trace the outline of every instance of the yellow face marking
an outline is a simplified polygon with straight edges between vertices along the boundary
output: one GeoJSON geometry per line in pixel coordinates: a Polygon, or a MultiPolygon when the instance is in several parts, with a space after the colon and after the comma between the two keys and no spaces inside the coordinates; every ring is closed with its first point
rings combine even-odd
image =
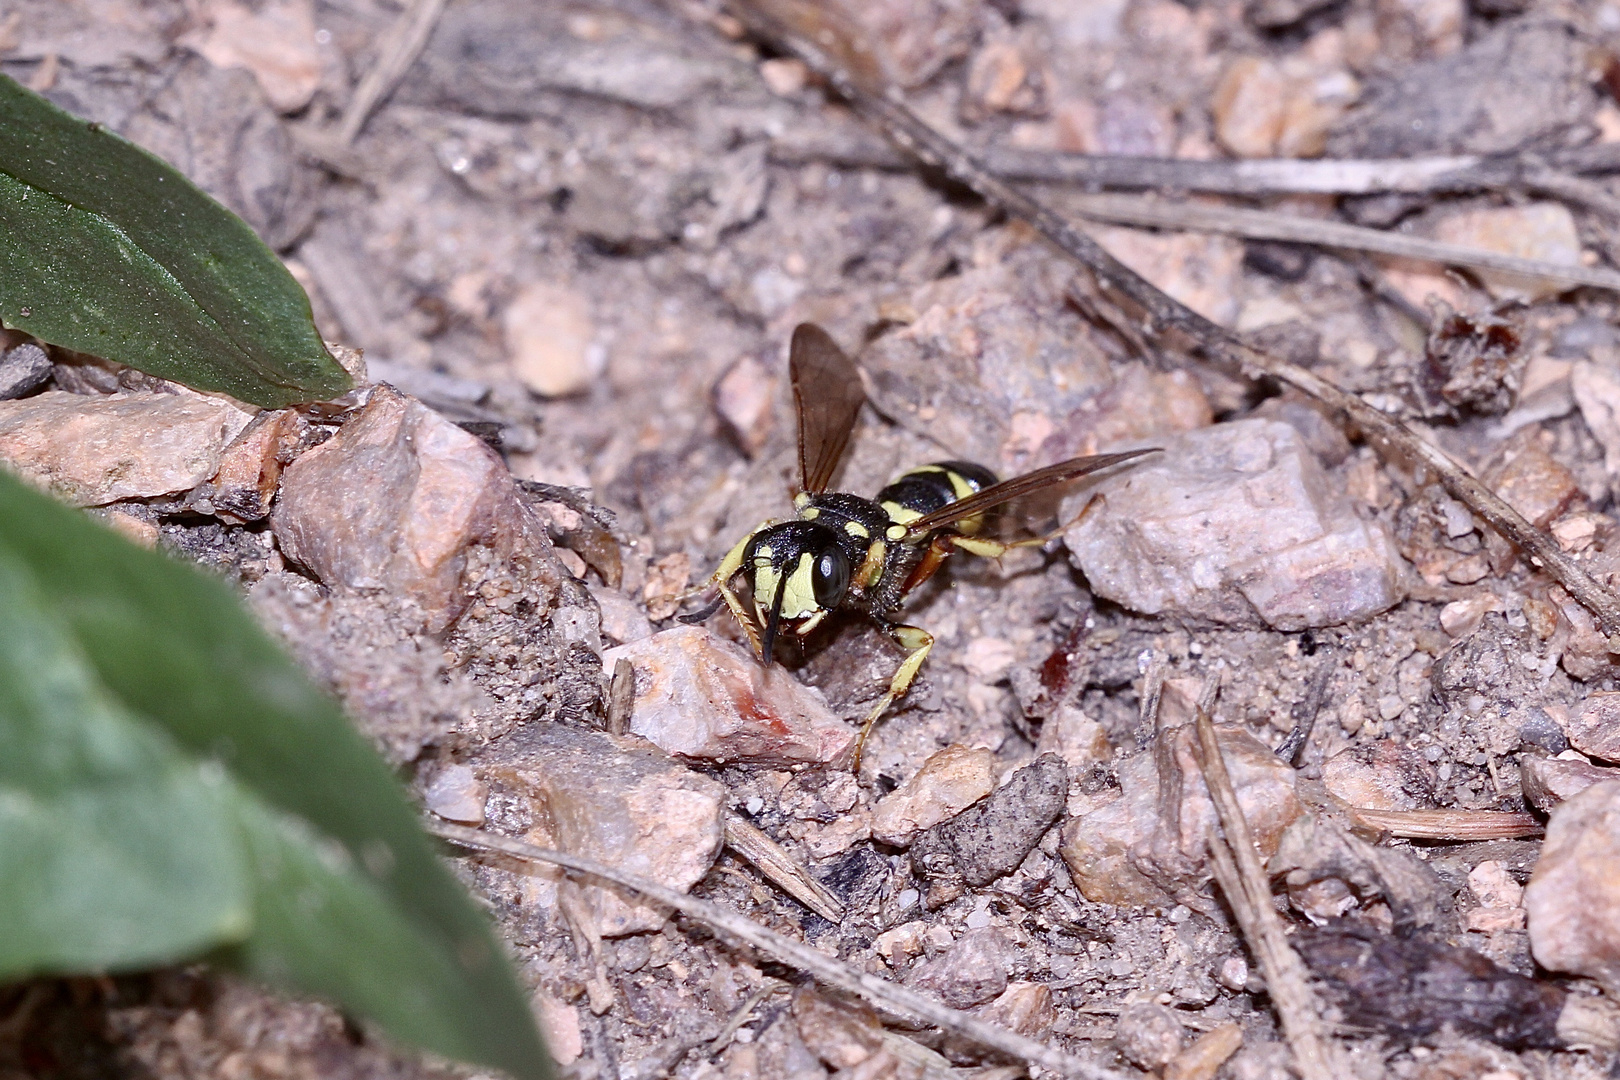
{"type": "Polygon", "coordinates": [[[855,584],[863,589],[871,587],[881,575],[886,555],[886,546],[883,540],[877,540],[870,545],[863,561],[855,576],[855,584]]]}
{"type": "MultiPolygon", "coordinates": [[[[813,555],[804,553],[789,575],[784,589],[780,617],[785,620],[797,620],[809,617],[822,610],[815,597],[812,576],[813,555]]],[[[755,607],[762,625],[768,621],[769,608],[781,580],[779,572],[768,563],[756,562],[752,583],[755,607]]]]}
{"type": "Polygon", "coordinates": [[[864,539],[870,536],[869,531],[860,523],[854,520],[850,520],[845,522],[845,529],[850,535],[864,539]]]}
{"type": "Polygon", "coordinates": [[[901,540],[906,536],[908,531],[903,524],[896,524],[889,527],[886,531],[886,536],[889,541],[897,541],[901,540]]]}

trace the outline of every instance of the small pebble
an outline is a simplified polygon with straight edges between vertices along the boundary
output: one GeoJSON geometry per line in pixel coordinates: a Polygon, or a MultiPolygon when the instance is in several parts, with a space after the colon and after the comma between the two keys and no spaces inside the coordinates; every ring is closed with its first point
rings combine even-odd
{"type": "Polygon", "coordinates": [[[907,846],[915,835],[953,817],[991,792],[995,785],[995,756],[991,750],[954,744],[932,754],[915,773],[896,789],[878,801],[873,811],[873,835],[882,842],[897,846],[907,846]]]}
{"type": "Polygon", "coordinates": [[[1532,951],[1538,963],[1549,970],[1593,977],[1611,996],[1620,994],[1620,780],[1594,785],[1553,809],[1542,850],[1524,895],[1532,951]]]}
{"type": "Polygon", "coordinates": [[[0,360],[0,400],[10,400],[24,397],[43,386],[51,377],[53,365],[45,350],[35,343],[25,343],[9,349],[0,360]]]}

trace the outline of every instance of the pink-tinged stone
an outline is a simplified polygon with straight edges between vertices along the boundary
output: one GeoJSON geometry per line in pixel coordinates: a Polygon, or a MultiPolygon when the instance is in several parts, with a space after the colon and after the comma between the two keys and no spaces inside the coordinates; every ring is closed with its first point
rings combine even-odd
{"type": "Polygon", "coordinates": [[[1572,747],[1584,754],[1604,760],[1620,762],[1620,692],[1608,691],[1592,691],[1561,725],[1572,747]]]}
{"type": "Polygon", "coordinates": [[[1295,428],[1277,421],[1252,419],[1218,425],[1160,441],[1164,451],[1102,477],[1090,489],[1064,502],[1063,516],[1077,515],[1088,497],[1095,500],[1064,536],[1072,557],[1096,593],[1135,611],[1233,625],[1298,630],[1366,619],[1394,605],[1403,595],[1401,563],[1382,527],[1362,520],[1323,470],[1295,428]]]}
{"type": "Polygon", "coordinates": [[[1556,807],[1596,784],[1620,779],[1620,769],[1600,767],[1589,762],[1577,754],[1567,751],[1563,754],[1552,758],[1521,756],[1520,763],[1521,786],[1528,801],[1543,813],[1549,813],[1556,807]]]}
{"type": "Polygon", "coordinates": [[[1524,895],[1531,947],[1537,963],[1550,970],[1592,977],[1612,996],[1620,993],[1620,780],[1596,784],[1556,808],[1551,815],[1542,851],[1524,895]]]}
{"type": "MultiPolygon", "coordinates": [[[[708,872],[722,845],[726,791],[721,785],[684,767],[639,738],[573,728],[540,721],[492,745],[471,764],[481,779],[527,798],[532,814],[531,842],[588,857],[685,892],[708,872]]],[[[611,937],[659,929],[667,916],[666,910],[623,890],[565,880],[552,871],[536,870],[534,896],[542,904],[548,887],[555,887],[557,900],[566,909],[577,899],[601,935],[611,937]]]]}
{"type": "Polygon", "coordinates": [[[206,486],[197,489],[197,497],[190,503],[197,509],[211,512],[227,521],[244,522],[261,520],[268,515],[283,469],[284,461],[290,459],[309,430],[309,423],[296,411],[289,409],[262,413],[247,426],[223,452],[219,469],[206,486]]]}
{"type": "Polygon", "coordinates": [[[800,683],[780,665],[763,666],[743,649],[699,626],[681,626],[607,651],[603,657],[604,669],[611,671],[620,658],[630,661],[636,675],[636,695],[629,729],[672,754],[691,759],[764,764],[825,763],[841,759],[852,748],[855,732],[830,712],[817,690],[800,683]]]}
{"type": "Polygon", "coordinates": [[[124,499],[160,497],[190,491],[217,472],[225,448],[252,419],[252,414],[221,399],[193,393],[176,394],[139,392],[92,396],[50,391],[30,398],[0,402],[0,463],[25,479],[78,506],[102,505],[124,499]]]}
{"type": "MultiPolygon", "coordinates": [[[[1557,203],[1545,202],[1505,207],[1486,207],[1454,211],[1441,219],[1434,228],[1435,240],[1568,266],[1580,265],[1582,250],[1574,217],[1566,207],[1557,203]]],[[[1478,275],[1496,297],[1535,300],[1551,297],[1570,288],[1567,283],[1482,270],[1478,275]]]]}
{"type": "MultiPolygon", "coordinates": [[[[1095,902],[1129,906],[1163,905],[1184,891],[1196,890],[1209,880],[1206,844],[1217,819],[1193,753],[1194,730],[1188,725],[1158,736],[1169,741],[1167,754],[1148,750],[1122,761],[1118,769],[1120,798],[1071,820],[1063,827],[1061,853],[1082,895],[1095,902]],[[1175,767],[1180,788],[1179,813],[1169,821],[1161,816],[1160,758],[1175,767]]],[[[1227,769],[1262,858],[1275,854],[1284,831],[1303,811],[1294,787],[1295,771],[1244,729],[1219,728],[1217,737],[1227,769]]]]}
{"type": "Polygon", "coordinates": [[[285,470],[272,527],[282,551],[332,588],[353,591],[383,591],[415,602],[429,631],[443,630],[465,610],[476,582],[463,580],[469,548],[482,544],[504,560],[536,562],[555,589],[560,572],[541,523],[523,499],[500,458],[482,442],[418,402],[378,385],[363,408],[329,440],[309,450],[285,470]]]}

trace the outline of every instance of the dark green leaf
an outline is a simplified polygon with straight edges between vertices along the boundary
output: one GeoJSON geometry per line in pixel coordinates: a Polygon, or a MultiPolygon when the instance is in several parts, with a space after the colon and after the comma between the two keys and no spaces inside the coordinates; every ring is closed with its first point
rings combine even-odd
{"type": "MultiPolygon", "coordinates": [[[[65,628],[106,694],[197,758],[220,763],[265,809],[240,815],[257,864],[252,934],[226,954],[248,971],[323,993],[371,1016],[396,1036],[458,1059],[496,1066],[522,1078],[547,1076],[547,1064],[524,996],[486,921],[442,863],[384,763],[243,611],[227,588],[192,568],[137,547],[0,472],[0,553],[27,570],[45,608],[65,628]],[[289,830],[305,829],[311,843],[291,843],[289,830]]],[[[8,590],[0,583],[0,621],[7,619],[8,590]]],[[[18,871],[0,864],[0,881],[18,871]]]]}
{"type": "Polygon", "coordinates": [[[0,319],[46,341],[116,361],[202,389],[219,390],[266,408],[328,398],[348,390],[351,380],[326,350],[313,324],[308,298],[280,261],[246,224],[161,160],[122,138],[61,110],[5,76],[0,76],[0,319]]]}

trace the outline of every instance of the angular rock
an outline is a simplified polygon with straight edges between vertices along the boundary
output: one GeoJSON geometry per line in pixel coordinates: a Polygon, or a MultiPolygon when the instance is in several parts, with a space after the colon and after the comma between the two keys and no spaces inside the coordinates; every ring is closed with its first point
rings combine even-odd
{"type": "MultiPolygon", "coordinates": [[[[720,784],[689,770],[637,737],[621,737],[544,722],[527,725],[487,748],[469,762],[481,779],[526,798],[532,812],[531,842],[593,858],[684,892],[705,875],[722,847],[726,791],[720,784]]],[[[613,937],[661,928],[667,915],[665,909],[610,886],[584,885],[562,878],[558,891],[576,890],[602,936],[613,937]]],[[[539,877],[557,880],[557,875],[536,870],[539,877]]]]}
{"type": "MultiPolygon", "coordinates": [[[[1189,894],[1211,878],[1206,859],[1208,835],[1215,824],[1215,813],[1193,753],[1194,730],[1189,725],[1159,735],[1169,753],[1146,751],[1123,760],[1118,767],[1119,798],[1069,821],[1063,828],[1060,851],[1081,893],[1089,900],[1123,906],[1168,905],[1176,895],[1189,894]],[[1158,759],[1163,755],[1180,775],[1165,782],[1180,784],[1179,811],[1173,819],[1163,820],[1158,759]]],[[[1244,729],[1219,728],[1217,736],[1228,771],[1262,857],[1274,855],[1285,829],[1300,815],[1302,808],[1294,789],[1295,771],[1244,729]]]]}
{"type": "Polygon", "coordinates": [[[1251,56],[1239,57],[1227,67],[1215,89],[1211,104],[1218,141],[1238,157],[1312,157],[1322,154],[1329,130],[1360,93],[1359,83],[1346,71],[1319,71],[1299,63],[1279,63],[1251,56]]]}
{"type": "Polygon", "coordinates": [[[242,67],[252,71],[265,97],[278,112],[285,114],[296,112],[308,104],[320,83],[322,64],[316,33],[313,5],[309,0],[285,0],[265,5],[257,11],[234,0],[207,0],[200,11],[207,28],[195,30],[181,38],[181,43],[194,49],[219,68],[242,67]]]}
{"type": "Polygon", "coordinates": [[[1042,724],[1036,748],[1038,754],[1054,753],[1062,758],[1073,775],[1080,774],[1112,756],[1113,748],[1101,723],[1075,706],[1066,704],[1059,706],[1042,724]]]}
{"type": "Polygon", "coordinates": [[[478,778],[471,767],[461,764],[450,764],[438,770],[423,791],[423,800],[428,809],[445,820],[476,826],[484,823],[488,786],[478,778]]]}
{"type": "Polygon", "coordinates": [[[26,396],[42,386],[49,380],[53,371],[53,364],[44,349],[34,343],[25,343],[7,350],[0,360],[0,401],[12,400],[26,396]]]}
{"type": "Polygon", "coordinates": [[[92,397],[50,390],[30,398],[0,402],[0,463],[29,481],[78,506],[103,505],[117,500],[171,495],[195,488],[217,472],[225,446],[251,421],[253,415],[222,400],[198,394],[119,393],[92,397]]]}
{"type": "Polygon", "coordinates": [[[623,657],[636,671],[636,696],[629,729],[676,756],[719,762],[769,764],[824,763],[840,760],[852,749],[855,731],[832,714],[817,691],[801,683],[779,665],[762,666],[742,648],[699,626],[682,626],[606,651],[602,662],[608,671],[623,657]]]}
{"type": "Polygon", "coordinates": [[[799,1036],[805,1045],[830,1067],[837,1069],[851,1069],[882,1051],[883,1031],[875,1014],[863,1005],[845,1000],[836,1000],[808,988],[802,988],[793,994],[792,1010],[799,1036]]]}
{"type": "Polygon", "coordinates": [[[436,633],[454,622],[468,606],[479,581],[468,560],[479,548],[500,563],[519,568],[545,601],[556,594],[562,573],[541,525],[498,456],[476,437],[388,387],[378,385],[360,411],[330,439],[303,454],[285,470],[271,525],[282,551],[332,588],[357,592],[386,591],[417,603],[426,629],[436,633]]]}
{"type": "Polygon", "coordinates": [[[936,877],[957,874],[970,885],[983,886],[1015,870],[1064,811],[1067,794],[1067,768],[1056,754],[1046,754],[1019,770],[983,802],[928,830],[913,843],[910,857],[918,877],[936,877]]]}
{"type": "Polygon", "coordinates": [[[773,428],[776,382],[764,363],[754,356],[745,356],[733,364],[716,384],[714,394],[715,409],[743,450],[752,457],[762,449],[773,428]]]}
{"type": "Polygon", "coordinates": [[[966,932],[939,955],[911,969],[904,980],[906,985],[935,993],[947,1004],[955,1008],[966,1008],[988,1002],[1003,993],[1009,986],[1009,973],[1017,953],[1011,941],[999,930],[987,927],[966,932]]]}
{"type": "MultiPolygon", "coordinates": [[[[1483,207],[1450,212],[1434,225],[1434,238],[1443,242],[1570,266],[1580,266],[1582,249],[1574,217],[1563,204],[1545,202],[1503,207],[1483,207]]],[[[1570,289],[1567,283],[1481,270],[1478,276],[1496,298],[1534,301],[1548,298],[1570,289]]]]}
{"type": "Polygon", "coordinates": [[[1294,427],[1276,421],[1244,419],[1161,441],[1165,451],[1099,480],[1091,490],[1066,500],[1061,513],[1075,515],[1093,494],[1096,501],[1064,536],[1072,558],[1098,594],[1137,611],[1232,625],[1297,630],[1365,619],[1394,605],[1402,596],[1400,562],[1383,528],[1359,519],[1347,498],[1336,491],[1294,427]]]}
{"type": "Polygon", "coordinates": [[[978,1010],[981,1018],[1030,1038],[1044,1039],[1050,1032],[1058,1019],[1050,988],[1045,983],[1014,981],[997,998],[978,1010]]]}
{"type": "Polygon", "coordinates": [[[1542,851],[1524,895],[1532,951],[1538,963],[1551,970],[1593,977],[1611,997],[1620,993],[1620,780],[1595,784],[1556,808],[1551,815],[1542,851]]]}
{"type": "Polygon", "coordinates": [[[1329,139],[1328,152],[1333,157],[1404,157],[1431,154],[1502,153],[1551,142],[1590,120],[1595,99],[1587,83],[1585,48],[1575,30],[1564,22],[1529,16],[1496,27],[1453,56],[1410,66],[1398,79],[1374,89],[1361,107],[1348,115],[1329,139]]]}
{"type": "Polygon", "coordinates": [[[987,233],[967,271],[917,288],[893,313],[907,325],[875,339],[859,357],[876,407],[899,424],[952,449],[955,454],[1009,474],[1079,454],[1096,452],[1101,444],[1201,426],[1209,422],[1209,403],[1191,380],[1153,373],[1140,364],[1111,364],[1109,345],[1066,299],[1070,280],[1045,253],[1011,231],[987,233]]]}
{"type": "Polygon", "coordinates": [[[1620,762],[1620,691],[1593,691],[1568,715],[1568,719],[1560,725],[1573,748],[1584,754],[1607,761],[1620,762]]]}
{"type": "Polygon", "coordinates": [[[1267,867],[1271,873],[1283,875],[1293,906],[1318,922],[1330,921],[1363,901],[1380,900],[1387,906],[1396,928],[1402,932],[1435,924],[1440,915],[1439,899],[1446,890],[1437,872],[1406,849],[1373,846],[1326,814],[1303,814],[1286,829],[1267,867]]]}
{"type": "Polygon", "coordinates": [[[994,753],[988,749],[953,744],[931,755],[914,774],[892,792],[880,799],[873,809],[872,824],[873,836],[884,843],[899,846],[906,846],[917,834],[953,817],[992,791],[996,781],[996,761],[994,753]]]}
{"type": "Polygon", "coordinates": [[[1185,233],[1164,234],[1137,228],[1094,225],[1090,230],[1098,241],[1119,260],[1198,313],[1218,323],[1230,324],[1238,315],[1242,276],[1243,244],[1235,239],[1207,234],[1185,233]]]}
{"type": "Polygon", "coordinates": [[[1350,747],[1327,759],[1322,766],[1322,781],[1328,792],[1351,807],[1382,810],[1407,811],[1433,805],[1437,778],[1434,767],[1417,751],[1391,740],[1383,739],[1350,747]]]}
{"type": "Polygon", "coordinates": [[[1605,768],[1592,764],[1570,750],[1551,758],[1527,754],[1520,756],[1521,786],[1528,801],[1543,813],[1551,813],[1554,808],[1596,784],[1620,779],[1620,769],[1605,768]]]}
{"type": "Polygon", "coordinates": [[[190,507],[234,523],[257,521],[267,517],[286,461],[290,460],[308,436],[310,428],[308,421],[293,409],[262,413],[251,422],[222,453],[219,469],[209,482],[194,490],[187,503],[190,507]]]}

